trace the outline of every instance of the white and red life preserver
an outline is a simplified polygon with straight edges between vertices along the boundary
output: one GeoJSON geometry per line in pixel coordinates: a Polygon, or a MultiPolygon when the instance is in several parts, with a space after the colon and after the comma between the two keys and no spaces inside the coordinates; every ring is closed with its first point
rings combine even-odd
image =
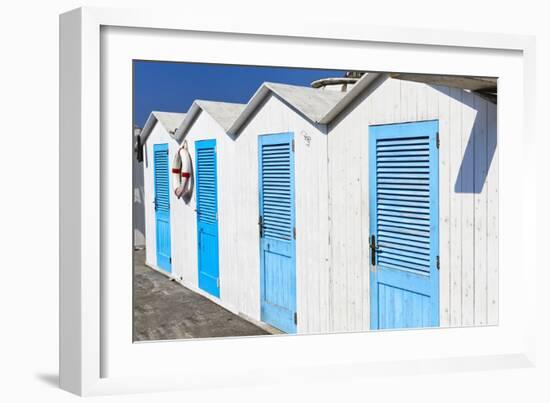
{"type": "Polygon", "coordinates": [[[174,158],[172,168],[173,186],[174,192],[177,198],[181,198],[183,195],[189,191],[189,187],[192,167],[191,160],[187,147],[187,143],[184,142],[183,146],[179,149],[174,158]]]}

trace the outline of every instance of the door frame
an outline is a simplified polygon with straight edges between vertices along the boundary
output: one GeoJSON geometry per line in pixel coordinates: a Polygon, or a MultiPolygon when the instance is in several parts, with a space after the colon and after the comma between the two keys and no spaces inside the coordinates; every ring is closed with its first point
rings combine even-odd
{"type": "MultiPolygon", "coordinates": [[[[369,125],[369,245],[372,234],[377,234],[376,242],[378,242],[376,209],[377,203],[377,184],[376,171],[373,167],[373,154],[376,149],[376,132],[382,129],[392,129],[392,133],[384,133],[385,138],[407,136],[424,136],[428,133],[429,138],[430,176],[429,180],[430,186],[429,200],[430,204],[430,301],[430,327],[438,327],[440,322],[440,309],[439,262],[440,248],[439,241],[440,237],[439,228],[439,119],[375,125],[369,125]],[[400,130],[406,127],[407,133],[400,133],[400,130]]],[[[369,246],[370,325],[371,330],[379,329],[378,310],[378,276],[377,259],[374,268],[371,262],[373,251],[369,246]]]]}
{"type": "MultiPolygon", "coordinates": [[[[293,273],[293,285],[290,290],[290,298],[292,302],[294,314],[294,319],[287,329],[279,329],[289,333],[297,333],[297,280],[296,257],[296,238],[295,234],[296,224],[296,203],[295,180],[295,163],[294,140],[294,132],[290,132],[269,133],[258,135],[258,197],[258,207],[259,217],[263,216],[263,186],[262,173],[263,169],[262,152],[262,145],[273,143],[277,144],[283,139],[291,144],[290,161],[290,187],[292,196],[291,219],[294,235],[291,240],[291,269],[293,273]]],[[[264,246],[263,243],[264,238],[260,233],[259,240],[260,276],[260,315],[262,321],[271,325],[265,318],[264,308],[265,292],[266,292],[264,284],[265,274],[265,265],[263,255],[264,246]]]]}

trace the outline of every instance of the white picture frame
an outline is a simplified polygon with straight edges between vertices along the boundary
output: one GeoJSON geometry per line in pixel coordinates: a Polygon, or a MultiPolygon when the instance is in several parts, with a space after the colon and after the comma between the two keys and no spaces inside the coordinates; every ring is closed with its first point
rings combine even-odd
{"type": "Polygon", "coordinates": [[[526,280],[536,277],[537,267],[533,244],[527,235],[537,231],[533,196],[526,189],[535,188],[534,128],[535,56],[534,38],[527,36],[318,23],[284,24],[262,20],[181,18],[180,14],[165,10],[126,10],[82,8],[61,15],[60,19],[60,387],[80,395],[128,393],[220,386],[242,386],[265,383],[333,379],[381,374],[429,372],[526,367],[534,365],[536,282],[526,280]],[[499,76],[498,132],[500,144],[500,246],[499,323],[498,327],[437,329],[320,335],[237,338],[214,340],[131,343],[131,268],[131,213],[124,210],[131,202],[131,136],[106,136],[116,128],[131,130],[131,78],[123,77],[132,59],[195,61],[313,67],[344,67],[376,70],[490,76],[499,76]],[[336,56],[328,60],[320,55],[300,60],[300,48],[313,45],[336,56]],[[128,164],[115,172],[109,171],[114,153],[126,153],[128,164]],[[273,51],[286,47],[286,56],[275,62],[273,51]],[[129,249],[111,247],[113,238],[129,249]],[[222,41],[226,52],[212,52],[222,41]],[[343,66],[343,53],[354,54],[343,66]],[[185,38],[185,53],[176,45],[185,38]],[[117,104],[117,114],[105,106],[117,104]],[[367,66],[358,51],[372,62],[367,66]],[[103,74],[109,74],[115,81],[104,80],[103,74]],[[423,58],[401,56],[421,53],[423,58]],[[414,351],[400,346],[415,344],[414,351]]]}

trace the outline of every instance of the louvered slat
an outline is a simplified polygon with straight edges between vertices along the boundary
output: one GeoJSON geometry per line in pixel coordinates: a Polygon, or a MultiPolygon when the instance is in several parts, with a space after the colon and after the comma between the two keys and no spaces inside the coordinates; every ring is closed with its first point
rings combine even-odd
{"type": "Polygon", "coordinates": [[[197,149],[197,199],[197,212],[199,220],[206,223],[215,223],[217,220],[217,194],[216,189],[217,185],[216,180],[216,156],[215,145],[211,147],[206,147],[197,149]]]}
{"type": "Polygon", "coordinates": [[[265,144],[261,145],[262,172],[263,216],[263,226],[264,236],[268,238],[287,240],[291,240],[293,228],[292,226],[291,203],[291,173],[290,168],[291,154],[291,147],[290,143],[284,143],[280,144],[265,144]]]}
{"type": "Polygon", "coordinates": [[[169,197],[170,193],[169,188],[169,171],[168,154],[167,150],[161,149],[154,151],[155,188],[156,207],[158,211],[169,211],[169,197]]]}
{"type": "Polygon", "coordinates": [[[430,273],[430,169],[429,136],[420,136],[406,139],[380,138],[376,140],[376,167],[377,227],[379,251],[378,256],[378,266],[417,273],[430,273]]]}

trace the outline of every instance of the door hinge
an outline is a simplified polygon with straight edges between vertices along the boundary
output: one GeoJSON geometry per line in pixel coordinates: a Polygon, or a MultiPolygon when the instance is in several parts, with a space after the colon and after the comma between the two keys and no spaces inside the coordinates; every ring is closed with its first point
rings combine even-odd
{"type": "Polygon", "coordinates": [[[294,324],[297,325],[297,312],[295,312],[294,315],[294,324]]]}
{"type": "Polygon", "coordinates": [[[440,136],[438,131],[436,134],[436,146],[439,150],[440,146],[440,136]]]}
{"type": "Polygon", "coordinates": [[[169,155],[169,150],[166,150],[167,155],[169,155]]]}
{"type": "Polygon", "coordinates": [[[296,240],[296,227],[293,227],[293,239],[296,240]]]}
{"type": "Polygon", "coordinates": [[[170,256],[169,260],[170,264],[172,263],[172,259],[170,256]]]}
{"type": "Polygon", "coordinates": [[[375,235],[371,235],[370,245],[369,246],[371,250],[371,264],[372,266],[376,266],[376,252],[377,252],[379,248],[376,244],[376,237],[375,235]]]}
{"type": "Polygon", "coordinates": [[[264,227],[263,217],[260,214],[258,222],[259,227],[259,231],[260,237],[261,238],[263,237],[264,227]]]}
{"type": "Polygon", "coordinates": [[[220,286],[220,279],[218,276],[217,281],[217,287],[219,290],[220,286]]]}
{"type": "Polygon", "coordinates": [[[296,151],[295,150],[295,141],[296,140],[292,139],[292,144],[291,149],[292,147],[292,152],[296,151]]]}
{"type": "Polygon", "coordinates": [[[436,258],[436,266],[437,270],[440,270],[440,259],[439,254],[436,258]]]}

